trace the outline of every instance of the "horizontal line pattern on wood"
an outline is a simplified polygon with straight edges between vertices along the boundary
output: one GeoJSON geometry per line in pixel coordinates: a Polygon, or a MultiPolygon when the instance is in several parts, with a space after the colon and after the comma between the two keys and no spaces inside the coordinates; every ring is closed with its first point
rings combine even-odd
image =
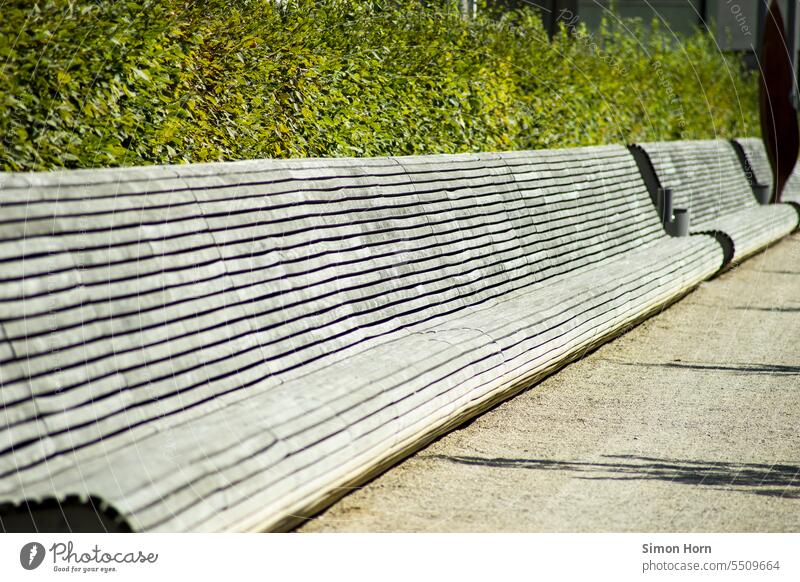
{"type": "Polygon", "coordinates": [[[730,238],[734,248],[733,261],[739,261],[779,239],[796,228],[798,220],[797,212],[785,205],[759,206],[735,149],[730,142],[723,140],[650,142],[636,144],[647,153],[661,186],[673,190],[673,208],[688,208],[690,212],[690,231],[694,233],[719,232],[730,238]]]}
{"type": "Polygon", "coordinates": [[[673,207],[690,209],[692,228],[701,228],[728,213],[751,207],[756,207],[757,203],[732,145],[723,139],[700,141],[649,142],[637,144],[647,153],[662,187],[669,188],[673,190],[673,207]]]}
{"type": "Polygon", "coordinates": [[[0,174],[0,367],[4,412],[0,420],[0,498],[16,501],[73,494],[98,496],[112,504],[137,529],[147,531],[269,529],[334,497],[337,490],[456,422],[476,413],[691,288],[721,267],[722,250],[710,236],[671,239],[664,235],[632,157],[624,147],[606,146],[563,150],[362,159],[275,160],[43,174],[0,174]]]}
{"type": "Polygon", "coordinates": [[[755,183],[763,185],[771,186],[773,178],[771,169],[767,154],[762,141],[760,138],[750,137],[752,138],[738,138],[734,140],[742,149],[748,164],[752,172],[755,183]]]}
{"type": "MultiPolygon", "coordinates": [[[[772,171],[766,151],[763,142],[760,138],[751,137],[749,138],[736,138],[735,141],[740,145],[753,172],[758,183],[772,186],[773,177],[772,171]]],[[[800,165],[796,165],[794,170],[787,183],[782,194],[782,201],[800,203],[800,174],[798,171],[800,165]]]]}

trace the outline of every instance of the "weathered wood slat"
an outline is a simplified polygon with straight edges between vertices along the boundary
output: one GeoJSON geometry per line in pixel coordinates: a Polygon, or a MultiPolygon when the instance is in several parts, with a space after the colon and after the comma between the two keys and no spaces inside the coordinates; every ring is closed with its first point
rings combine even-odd
{"type": "MultiPolygon", "coordinates": [[[[773,177],[771,168],[763,142],[760,138],[751,137],[749,138],[737,138],[734,140],[742,150],[755,179],[756,183],[772,186],[773,177]]],[[[800,204],[800,172],[797,165],[789,179],[784,188],[782,195],[782,201],[800,204]]]]}
{"type": "Polygon", "coordinates": [[[690,209],[690,233],[717,232],[729,238],[733,246],[733,260],[738,261],[760,250],[795,229],[798,224],[798,214],[790,206],[782,204],[759,206],[737,154],[730,142],[723,140],[655,142],[637,144],[647,155],[662,187],[669,188],[673,191],[673,207],[690,209]]]}
{"type": "Polygon", "coordinates": [[[332,501],[344,488],[499,400],[510,395],[690,289],[722,267],[723,251],[711,236],[671,239],[663,233],[633,158],[624,147],[609,146],[563,150],[364,159],[276,160],[94,171],[0,175],[0,378],[5,412],[0,418],[0,501],[91,495],[110,504],[138,531],[275,529],[332,501]]]}

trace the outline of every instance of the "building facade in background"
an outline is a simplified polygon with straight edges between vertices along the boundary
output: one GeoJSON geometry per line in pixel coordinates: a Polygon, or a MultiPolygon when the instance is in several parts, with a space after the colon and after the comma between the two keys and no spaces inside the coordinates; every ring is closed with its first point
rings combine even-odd
{"type": "MultiPolygon", "coordinates": [[[[582,22],[591,30],[597,29],[604,15],[608,15],[612,6],[621,16],[640,18],[646,27],[656,18],[662,28],[673,32],[677,35],[690,35],[700,27],[706,28],[715,35],[718,44],[722,50],[741,52],[749,65],[755,67],[757,63],[755,56],[768,0],[498,0],[498,4],[509,6],[531,5],[542,11],[544,22],[550,31],[554,30],[560,15],[569,15],[572,22],[582,22]]],[[[797,39],[798,0],[779,0],[787,27],[787,40],[796,58],[798,44],[797,39]]]]}

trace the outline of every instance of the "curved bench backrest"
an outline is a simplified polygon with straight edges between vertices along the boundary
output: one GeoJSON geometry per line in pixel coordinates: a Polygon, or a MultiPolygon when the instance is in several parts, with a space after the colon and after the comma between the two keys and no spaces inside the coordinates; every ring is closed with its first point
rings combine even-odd
{"type": "MultiPolygon", "coordinates": [[[[749,138],[736,138],[734,141],[741,147],[745,157],[757,183],[772,186],[773,178],[772,171],[763,141],[759,138],[751,137],[749,138]]],[[[792,201],[800,199],[800,175],[798,175],[798,168],[800,163],[790,177],[786,185],[782,194],[782,199],[792,201]]]]}
{"type": "Polygon", "coordinates": [[[752,175],[754,184],[767,185],[771,187],[773,178],[771,168],[763,142],[760,138],[738,138],[734,140],[742,150],[752,175]]]}
{"type": "Polygon", "coordinates": [[[594,147],[492,154],[447,156],[425,156],[397,158],[421,197],[446,195],[454,209],[452,221],[482,222],[482,206],[500,195],[508,218],[505,228],[512,227],[511,233],[525,262],[527,274],[537,282],[562,275],[653,241],[664,235],[633,158],[625,148],[617,146],[594,147]],[[488,187],[482,184],[487,177],[476,178],[488,163],[494,174],[488,187]],[[504,188],[498,192],[497,183],[501,183],[504,188]],[[465,212],[465,208],[477,209],[465,212]]]}
{"type": "Polygon", "coordinates": [[[646,142],[636,145],[647,153],[661,187],[673,189],[673,207],[690,209],[693,229],[720,217],[757,204],[737,154],[730,142],[722,140],[707,140],[701,141],[646,142]]]}
{"type": "Polygon", "coordinates": [[[190,418],[219,396],[242,390],[265,390],[400,333],[409,325],[427,322],[530,285],[561,277],[665,237],[631,154],[624,147],[612,146],[551,151],[399,158],[280,160],[0,176],[0,253],[6,265],[0,287],[0,370],[5,411],[0,423],[0,481],[23,483],[28,468],[68,464],[84,449],[130,430],[155,431],[163,418],[190,418]]]}

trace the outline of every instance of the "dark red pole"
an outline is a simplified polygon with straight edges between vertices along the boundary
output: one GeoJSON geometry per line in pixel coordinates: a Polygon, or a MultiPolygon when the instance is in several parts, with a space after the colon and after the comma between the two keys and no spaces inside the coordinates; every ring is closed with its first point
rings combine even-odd
{"type": "Polygon", "coordinates": [[[793,64],[785,34],[784,22],[777,0],[772,0],[763,25],[763,36],[760,59],[761,74],[760,79],[760,110],[762,137],[773,172],[772,202],[780,202],[782,191],[795,166],[800,148],[800,131],[798,127],[797,113],[793,102],[794,78],[793,64]]]}

